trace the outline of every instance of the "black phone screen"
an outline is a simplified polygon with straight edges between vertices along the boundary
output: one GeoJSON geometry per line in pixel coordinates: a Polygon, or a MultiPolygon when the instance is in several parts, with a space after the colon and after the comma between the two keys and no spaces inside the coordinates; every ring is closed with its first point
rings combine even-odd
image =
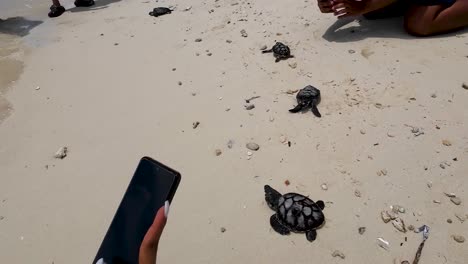
{"type": "Polygon", "coordinates": [[[138,257],[140,245],[148,229],[151,225],[157,212],[164,204],[166,200],[171,201],[178,186],[180,179],[179,173],[149,158],[145,157],[140,162],[123,198],[97,254],[93,263],[102,258],[108,264],[138,264],[138,257]]]}

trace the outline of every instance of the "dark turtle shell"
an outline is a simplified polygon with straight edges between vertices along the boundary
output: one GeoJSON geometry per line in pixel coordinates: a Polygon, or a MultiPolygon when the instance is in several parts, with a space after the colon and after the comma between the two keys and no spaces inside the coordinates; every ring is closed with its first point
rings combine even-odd
{"type": "MultiPolygon", "coordinates": [[[[310,85],[307,86],[299,91],[296,96],[298,103],[305,102],[312,102],[316,101],[320,99],[320,90],[310,85]]],[[[318,104],[318,102],[314,102],[317,104],[318,104]]]]}
{"type": "Polygon", "coordinates": [[[304,232],[320,227],[323,223],[325,219],[324,215],[320,207],[313,201],[307,197],[296,193],[289,193],[280,197],[278,202],[277,213],[278,218],[281,223],[286,226],[292,231],[297,232],[304,232]]]}
{"type": "Polygon", "coordinates": [[[152,16],[156,17],[161,16],[166,14],[170,14],[172,11],[171,9],[164,7],[156,7],[158,8],[154,8],[153,11],[150,12],[149,15],[152,16]]]}
{"type": "Polygon", "coordinates": [[[288,46],[280,42],[276,42],[274,46],[273,45],[272,50],[274,54],[274,55],[282,58],[286,58],[290,57],[291,54],[290,50],[288,46]]]}

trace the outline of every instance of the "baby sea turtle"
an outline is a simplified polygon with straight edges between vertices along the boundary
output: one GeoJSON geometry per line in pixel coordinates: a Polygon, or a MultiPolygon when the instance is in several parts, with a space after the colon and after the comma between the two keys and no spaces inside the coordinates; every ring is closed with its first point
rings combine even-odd
{"type": "Polygon", "coordinates": [[[169,9],[171,8],[161,7],[156,7],[158,8],[154,8],[153,11],[149,12],[149,15],[152,16],[156,17],[161,16],[166,14],[170,14],[173,10],[169,9]]]}
{"type": "Polygon", "coordinates": [[[320,102],[321,99],[320,94],[320,90],[310,85],[308,85],[297,93],[296,97],[298,104],[297,106],[292,109],[288,110],[292,113],[296,113],[300,111],[305,108],[310,106],[313,114],[318,117],[322,117],[319,111],[318,110],[317,106],[320,102]]]}
{"type": "Polygon", "coordinates": [[[315,240],[317,235],[316,230],[318,228],[324,223],[325,219],[324,215],[322,211],[325,206],[324,202],[320,200],[316,202],[313,201],[307,197],[296,193],[289,193],[282,195],[277,191],[268,185],[264,185],[265,195],[265,199],[269,207],[276,212],[270,219],[271,227],[278,233],[282,235],[289,235],[291,231],[298,233],[306,233],[307,240],[311,242],[315,240]]]}
{"type": "Polygon", "coordinates": [[[288,46],[280,42],[276,42],[274,46],[271,49],[262,51],[262,53],[269,53],[273,52],[275,58],[276,58],[275,62],[279,62],[281,60],[291,58],[295,56],[292,56],[290,50],[288,46]]]}

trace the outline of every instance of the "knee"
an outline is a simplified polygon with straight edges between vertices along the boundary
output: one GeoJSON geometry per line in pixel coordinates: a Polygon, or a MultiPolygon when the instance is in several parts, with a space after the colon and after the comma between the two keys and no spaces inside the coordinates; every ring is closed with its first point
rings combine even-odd
{"type": "Polygon", "coordinates": [[[431,28],[429,23],[425,23],[424,21],[419,20],[409,17],[405,17],[404,22],[404,27],[407,32],[411,35],[419,37],[423,37],[432,35],[433,34],[433,30],[431,28]]]}

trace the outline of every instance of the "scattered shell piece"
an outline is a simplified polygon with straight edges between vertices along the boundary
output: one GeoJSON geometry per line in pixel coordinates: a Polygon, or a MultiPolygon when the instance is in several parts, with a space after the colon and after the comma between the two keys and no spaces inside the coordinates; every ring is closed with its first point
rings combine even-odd
{"type": "Polygon", "coordinates": [[[398,218],[397,212],[395,212],[392,210],[390,211],[386,211],[386,212],[389,216],[391,219],[392,220],[394,220],[398,218]]]}
{"type": "Polygon", "coordinates": [[[288,89],[286,92],[286,93],[291,95],[296,93],[299,91],[297,89],[293,90],[294,89],[288,89]]]}
{"type": "Polygon", "coordinates": [[[460,235],[452,235],[453,239],[457,242],[460,243],[464,243],[465,241],[465,240],[464,236],[460,235]]]}
{"type": "Polygon", "coordinates": [[[392,220],[392,224],[395,228],[401,232],[406,233],[407,230],[406,229],[404,222],[401,218],[396,218],[398,219],[392,220]]]}
{"type": "Polygon", "coordinates": [[[215,155],[218,156],[219,156],[223,153],[222,152],[220,149],[216,149],[215,151],[215,155]]]}
{"type": "Polygon", "coordinates": [[[387,170],[386,169],[382,169],[381,171],[382,175],[386,176],[387,174],[387,170]]]}
{"type": "Polygon", "coordinates": [[[355,52],[356,51],[351,49],[349,50],[348,51],[349,54],[354,54],[355,52]]]}
{"type": "Polygon", "coordinates": [[[221,227],[220,230],[222,233],[226,232],[226,228],[225,227],[221,227]]]}
{"type": "Polygon", "coordinates": [[[338,257],[342,259],[345,259],[345,255],[340,251],[339,250],[335,250],[332,254],[332,257],[338,257]]]}
{"type": "Polygon", "coordinates": [[[288,140],[286,136],[282,135],[279,139],[282,144],[287,144],[288,140]]]}
{"type": "Polygon", "coordinates": [[[327,191],[325,190],[329,190],[328,189],[327,183],[326,185],[325,183],[321,185],[321,189],[327,191]]]}
{"type": "Polygon", "coordinates": [[[391,221],[392,220],[390,216],[389,216],[387,211],[382,211],[381,213],[381,217],[385,224],[386,223],[387,223],[391,221]]]}
{"type": "Polygon", "coordinates": [[[389,250],[390,245],[388,241],[387,241],[382,238],[377,238],[377,242],[378,246],[379,246],[384,249],[387,250],[389,250]]]}
{"type": "Polygon", "coordinates": [[[36,90],[40,90],[40,86],[38,86],[34,89],[36,90]]]}
{"type": "Polygon", "coordinates": [[[249,151],[248,150],[247,154],[249,157],[253,155],[253,153],[249,151]]]}
{"type": "Polygon", "coordinates": [[[228,44],[232,43],[232,40],[227,39],[226,42],[226,43],[230,43],[228,44]]]}
{"type": "Polygon", "coordinates": [[[439,200],[433,200],[433,204],[434,203],[440,204],[442,202],[439,200]]]}
{"type": "Polygon", "coordinates": [[[178,85],[181,86],[182,84],[181,80],[180,82],[179,80],[178,85]]]}
{"type": "Polygon", "coordinates": [[[289,180],[285,180],[284,184],[287,186],[291,185],[290,184],[290,181],[289,180]]]}
{"type": "Polygon", "coordinates": [[[297,68],[297,62],[290,62],[292,63],[288,63],[289,67],[293,69],[297,68]]]}
{"type": "Polygon", "coordinates": [[[229,149],[233,149],[232,148],[234,144],[234,141],[233,140],[229,140],[227,144],[227,146],[229,149]]]}
{"type": "Polygon", "coordinates": [[[460,214],[456,213],[455,214],[455,215],[460,222],[462,223],[466,220],[468,219],[468,215],[464,216],[460,214]]]}
{"type": "Polygon", "coordinates": [[[406,261],[402,261],[401,264],[410,264],[410,262],[405,260],[406,261]]]}
{"type": "Polygon", "coordinates": [[[460,205],[462,202],[460,198],[458,197],[451,197],[450,199],[452,202],[453,203],[456,205],[460,205]]]}
{"type": "Polygon", "coordinates": [[[183,10],[186,11],[190,11],[192,8],[192,6],[188,6],[183,10]]]}
{"type": "Polygon", "coordinates": [[[254,151],[258,151],[260,147],[259,145],[253,142],[250,142],[246,144],[246,147],[251,150],[254,151]]]}
{"type": "Polygon", "coordinates": [[[444,192],[444,193],[446,196],[451,198],[456,197],[456,194],[454,193],[448,193],[444,192]]]}
{"type": "Polygon", "coordinates": [[[463,88],[467,90],[468,90],[468,83],[463,83],[462,85],[462,89],[463,88]]]}
{"type": "Polygon", "coordinates": [[[357,197],[361,197],[361,192],[359,190],[355,190],[354,193],[355,196],[357,197]]]}
{"type": "Polygon", "coordinates": [[[196,129],[200,124],[200,122],[198,121],[194,122],[193,123],[193,129],[196,129]]]}
{"type": "Polygon", "coordinates": [[[201,42],[203,40],[201,38],[197,38],[196,37],[195,42],[201,42]]]}
{"type": "Polygon", "coordinates": [[[359,227],[358,229],[358,233],[361,235],[365,233],[366,229],[366,227],[359,227]]]}
{"type": "Polygon", "coordinates": [[[449,217],[447,220],[447,223],[451,224],[453,222],[449,217]]]}
{"type": "Polygon", "coordinates": [[[442,144],[445,146],[451,146],[452,144],[449,140],[445,139],[443,141],[442,139],[442,144]]]}
{"type": "Polygon", "coordinates": [[[63,158],[67,157],[68,152],[68,148],[66,147],[62,147],[55,153],[54,158],[61,159],[65,159],[63,158]]]}
{"type": "Polygon", "coordinates": [[[414,231],[415,229],[416,228],[412,225],[410,225],[406,228],[410,231],[414,231]]]}
{"type": "Polygon", "coordinates": [[[242,29],[240,32],[242,37],[246,38],[247,36],[248,38],[248,35],[245,29],[242,29]]]}

